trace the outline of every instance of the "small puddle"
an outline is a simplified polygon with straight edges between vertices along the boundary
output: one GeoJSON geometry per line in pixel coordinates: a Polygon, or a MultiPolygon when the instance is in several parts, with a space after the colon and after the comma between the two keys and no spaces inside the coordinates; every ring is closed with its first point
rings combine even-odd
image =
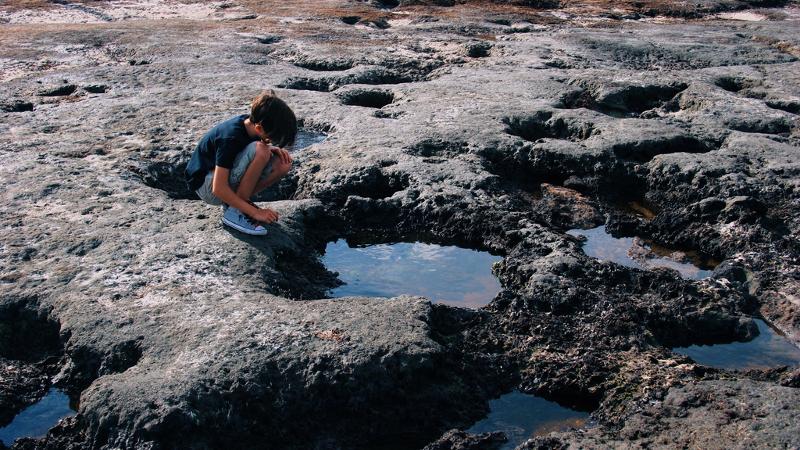
{"type": "Polygon", "coordinates": [[[588,413],[573,410],[542,398],[517,391],[513,391],[489,402],[490,412],[488,416],[475,424],[465,431],[474,434],[498,431],[504,432],[508,438],[507,442],[499,448],[503,450],[511,450],[532,437],[545,435],[555,431],[563,431],[573,428],[580,428],[585,426],[589,417],[588,413]]]}
{"type": "Polygon", "coordinates": [[[381,297],[392,297],[404,294],[424,296],[433,302],[472,308],[482,307],[489,303],[500,290],[501,286],[491,271],[491,265],[502,258],[485,252],[450,246],[443,246],[418,242],[381,244],[351,247],[343,238],[327,245],[322,261],[328,269],[339,273],[339,277],[345,284],[330,291],[330,297],[358,296],[381,297]]]}
{"type": "Polygon", "coordinates": [[[57,389],[51,388],[45,396],[36,403],[24,409],[6,426],[0,429],[0,442],[9,447],[16,439],[24,437],[36,438],[45,436],[50,429],[61,419],[75,414],[75,410],[71,407],[69,397],[63,392],[57,389]]]}
{"type": "Polygon", "coordinates": [[[615,238],[605,230],[605,225],[586,230],[574,229],[566,232],[573,236],[585,236],[586,240],[583,245],[583,250],[586,255],[602,260],[613,262],[624,266],[646,270],[657,268],[670,268],[678,271],[683,278],[699,280],[710,276],[718,262],[711,259],[703,258],[695,252],[689,251],[677,251],[654,244],[637,237],[615,238]]]}
{"type": "Polygon", "coordinates": [[[291,148],[291,151],[295,152],[311,146],[312,145],[323,142],[327,139],[328,135],[324,133],[307,130],[300,129],[297,133],[295,140],[295,142],[291,148]]]}
{"type": "Polygon", "coordinates": [[[747,342],[736,342],[724,344],[704,345],[694,345],[687,347],[678,347],[671,349],[675,352],[689,357],[699,364],[722,369],[753,369],[800,365],[800,349],[794,345],[784,336],[780,334],[761,319],[755,319],[760,335],[747,342]]]}

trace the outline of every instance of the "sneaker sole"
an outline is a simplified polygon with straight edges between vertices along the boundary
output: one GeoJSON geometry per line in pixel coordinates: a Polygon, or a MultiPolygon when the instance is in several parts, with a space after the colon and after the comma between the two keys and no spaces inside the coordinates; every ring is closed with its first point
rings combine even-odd
{"type": "Polygon", "coordinates": [[[267,234],[267,228],[262,232],[257,232],[242,227],[232,222],[228,221],[224,218],[220,221],[225,225],[226,225],[238,231],[250,235],[254,235],[261,236],[267,234]]]}

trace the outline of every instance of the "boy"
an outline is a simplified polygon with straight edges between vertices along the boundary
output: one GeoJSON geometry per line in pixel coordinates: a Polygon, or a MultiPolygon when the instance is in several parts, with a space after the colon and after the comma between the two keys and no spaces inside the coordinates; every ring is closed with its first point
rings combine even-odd
{"type": "Polygon", "coordinates": [[[236,116],[215,126],[203,136],[186,167],[185,176],[188,186],[205,202],[214,205],[224,205],[222,223],[244,233],[262,236],[268,232],[262,223],[270,223],[278,220],[278,214],[269,208],[261,209],[249,200],[253,195],[275,183],[291,169],[292,158],[284,148],[293,144],[297,130],[296,116],[285,102],[277,97],[273,90],[265,90],[252,101],[250,114],[236,116]]]}

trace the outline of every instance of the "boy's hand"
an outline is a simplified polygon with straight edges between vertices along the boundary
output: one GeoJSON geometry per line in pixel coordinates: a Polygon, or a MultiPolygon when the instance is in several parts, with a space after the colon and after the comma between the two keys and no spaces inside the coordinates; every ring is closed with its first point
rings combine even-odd
{"type": "Polygon", "coordinates": [[[291,164],[293,160],[291,156],[287,150],[278,147],[272,146],[271,147],[272,153],[276,155],[281,159],[283,163],[287,164],[291,164]]]}
{"type": "Polygon", "coordinates": [[[277,221],[279,216],[275,211],[268,208],[260,209],[260,208],[253,214],[251,218],[259,222],[266,223],[271,223],[277,221]]]}

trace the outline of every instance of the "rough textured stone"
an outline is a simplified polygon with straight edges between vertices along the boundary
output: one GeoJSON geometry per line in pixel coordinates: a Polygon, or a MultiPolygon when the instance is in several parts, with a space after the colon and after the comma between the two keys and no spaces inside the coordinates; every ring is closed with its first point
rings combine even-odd
{"type": "MultiPolygon", "coordinates": [[[[41,396],[48,376],[81,401],[77,417],[59,424],[45,439],[20,441],[18,448],[150,448],[193,447],[374,448],[400,442],[419,449],[452,428],[464,428],[487,412],[487,399],[513,387],[593,411],[598,428],[535,441],[526,445],[661,445],[669,440],[700,447],[717,439],[767,446],[796,446],[796,368],[779,373],[725,372],[701,366],[670,351],[671,346],[752,338],[752,315],[761,315],[800,343],[798,168],[799,26],[794,6],[767,11],[769,19],[754,23],[709,17],[703,21],[681,20],[764,2],[622,2],[614,12],[602,3],[553,5],[527,2],[456,3],[448,7],[400,3],[239,2],[223,5],[134,2],[117,10],[98,1],[69,5],[33,2],[1,6],[0,153],[3,157],[0,258],[0,348],[15,381],[2,389],[4,418],[41,396]],[[325,131],[327,140],[295,152],[296,165],[287,179],[263,196],[281,216],[266,238],[248,238],[219,226],[220,209],[204,205],[178,179],[202,133],[222,119],[243,112],[254,93],[276,86],[308,130],[325,131]],[[505,257],[494,269],[504,289],[485,309],[470,312],[413,298],[320,300],[338,281],[317,259],[326,242],[340,238],[380,242],[415,239],[493,251],[505,257]],[[710,279],[691,281],[668,269],[643,271],[589,258],[566,229],[605,224],[611,233],[639,237],[723,261],[710,279]],[[32,330],[46,331],[32,352],[18,346],[32,330]],[[772,405],[788,405],[782,412],[761,416],[772,405]],[[8,326],[22,316],[27,327],[8,326]]],[[[473,438],[454,431],[438,442],[465,446],[473,438]]]]}
{"type": "Polygon", "coordinates": [[[518,448],[523,449],[550,448],[595,448],[599,447],[630,448],[673,448],[678,447],[701,448],[756,448],[765,446],[790,448],[796,446],[800,427],[796,420],[798,413],[798,397],[800,390],[756,382],[719,380],[715,381],[704,381],[671,388],[662,402],[644,407],[643,410],[628,417],[620,430],[610,434],[600,429],[591,429],[564,435],[553,434],[549,437],[530,440],[518,448]]]}
{"type": "Polygon", "coordinates": [[[502,432],[484,433],[476,435],[467,433],[459,430],[451,430],[446,433],[436,441],[425,446],[423,450],[490,450],[499,448],[504,443],[508,440],[502,432]]]}

